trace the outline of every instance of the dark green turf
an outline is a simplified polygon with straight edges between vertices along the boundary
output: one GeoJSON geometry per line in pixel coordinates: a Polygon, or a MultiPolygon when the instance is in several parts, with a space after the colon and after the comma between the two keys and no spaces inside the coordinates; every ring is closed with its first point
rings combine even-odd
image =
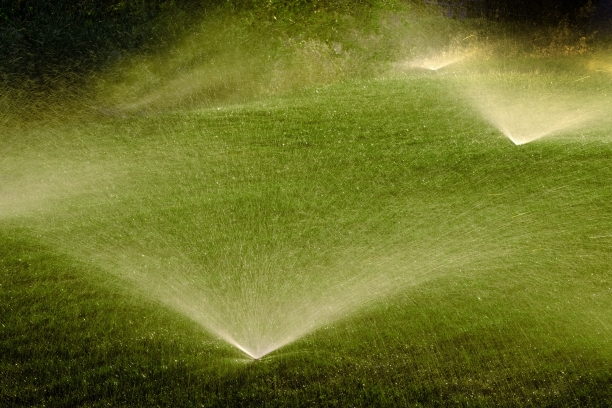
{"type": "MultiPolygon", "coordinates": [[[[283,406],[442,406],[604,406],[612,403],[612,346],[610,339],[612,296],[610,233],[612,227],[608,130],[605,125],[542,139],[519,147],[512,144],[462,102],[448,76],[415,75],[405,79],[349,82],[293,95],[239,106],[137,117],[110,118],[27,133],[11,139],[4,164],[19,182],[18,164],[26,164],[43,174],[81,169],[87,184],[70,184],[74,194],[57,197],[2,220],[0,278],[1,354],[0,403],[10,406],[227,406],[250,405],[283,406]],[[234,257],[253,262],[272,259],[303,266],[333,266],[339,252],[359,261],[378,252],[393,255],[416,248],[440,270],[432,278],[337,320],[255,362],[198,326],[137,291],[112,270],[134,254],[163,258],[171,250],[181,251],[205,270],[237,271],[234,257]],[[436,257],[436,251],[464,261],[454,265],[436,257]],[[277,254],[292,253],[290,261],[277,254]]],[[[323,277],[311,287],[326,286],[323,277]]]]}

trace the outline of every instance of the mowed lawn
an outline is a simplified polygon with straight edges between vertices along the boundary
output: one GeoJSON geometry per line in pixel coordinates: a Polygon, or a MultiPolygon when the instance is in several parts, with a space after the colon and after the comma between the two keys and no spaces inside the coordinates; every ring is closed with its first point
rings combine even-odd
{"type": "Polygon", "coordinates": [[[485,120],[459,91],[463,74],[412,72],[394,78],[342,82],[284,96],[197,110],[122,115],[114,113],[42,127],[16,127],[4,136],[0,165],[0,241],[0,406],[233,406],[253,404],[274,406],[529,405],[571,406],[612,404],[612,250],[611,129],[604,121],[516,146],[485,120]],[[277,342],[279,346],[257,361],[219,337],[221,332],[239,342],[277,342]]]}

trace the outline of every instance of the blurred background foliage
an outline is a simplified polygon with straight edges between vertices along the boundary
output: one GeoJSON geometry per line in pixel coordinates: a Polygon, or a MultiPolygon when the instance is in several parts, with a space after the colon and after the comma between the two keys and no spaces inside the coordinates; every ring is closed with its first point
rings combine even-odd
{"type": "Polygon", "coordinates": [[[58,0],[54,1],[38,0],[3,0],[0,9],[0,74],[4,84],[29,79],[41,83],[49,83],[53,77],[81,74],[100,67],[117,58],[126,50],[138,50],[143,52],[176,35],[179,28],[187,25],[195,19],[194,13],[200,8],[198,2],[190,0],[123,0],[58,0]],[[179,20],[182,24],[166,24],[164,16],[179,20]]]}
{"type": "Polygon", "coordinates": [[[570,21],[574,23],[584,23],[595,8],[595,3],[599,0],[472,0],[464,3],[480,10],[482,16],[504,20],[513,20],[528,21],[544,25],[557,24],[563,20],[570,21]]]}
{"type": "MultiPolygon", "coordinates": [[[[21,88],[28,85],[38,88],[61,82],[77,82],[87,74],[110,65],[124,57],[126,53],[146,53],[170,43],[209,13],[219,9],[255,13],[257,20],[293,16],[293,21],[315,13],[355,14],[365,10],[388,9],[400,4],[424,5],[422,0],[76,0],[0,0],[0,82],[5,86],[21,88]]],[[[494,19],[523,20],[539,24],[558,24],[561,20],[576,23],[583,22],[597,5],[591,0],[473,0],[466,2],[459,0],[449,0],[441,3],[462,3],[471,8],[470,15],[494,19]]]]}

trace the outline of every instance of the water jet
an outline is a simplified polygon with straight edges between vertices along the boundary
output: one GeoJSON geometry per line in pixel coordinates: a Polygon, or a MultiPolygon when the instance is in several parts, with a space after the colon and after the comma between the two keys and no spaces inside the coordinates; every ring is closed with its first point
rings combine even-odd
{"type": "MultiPolygon", "coordinates": [[[[480,112],[483,117],[500,131],[516,145],[522,145],[549,136],[583,127],[602,117],[603,102],[596,95],[559,88],[530,86],[529,81],[521,81],[503,85],[485,85],[482,80],[480,84],[473,84],[464,87],[464,91],[472,105],[480,112]]],[[[583,80],[589,77],[583,77],[579,80],[583,80]]]]}
{"type": "Polygon", "coordinates": [[[463,61],[470,57],[473,53],[473,51],[461,50],[449,50],[451,51],[446,51],[426,57],[420,57],[397,64],[400,69],[405,69],[409,68],[416,69],[421,69],[433,71],[437,71],[443,68],[463,61]]]}

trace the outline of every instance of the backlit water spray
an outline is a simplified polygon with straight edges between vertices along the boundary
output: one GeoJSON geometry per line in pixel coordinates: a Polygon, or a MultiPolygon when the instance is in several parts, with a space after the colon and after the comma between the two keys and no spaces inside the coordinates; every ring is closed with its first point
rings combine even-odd
{"type": "MultiPolygon", "coordinates": [[[[321,106],[326,100],[279,108],[254,104],[245,108],[180,111],[186,98],[203,105],[243,99],[245,95],[273,93],[273,84],[283,83],[282,89],[292,89],[295,83],[330,83],[340,78],[351,60],[341,51],[318,40],[284,44],[286,55],[277,65],[256,52],[245,60],[238,51],[208,59],[191,43],[185,45],[178,63],[171,58],[156,65],[146,58],[125,67],[125,81],[99,84],[112,109],[100,123],[77,125],[50,138],[45,128],[32,144],[16,137],[14,153],[4,155],[0,169],[14,178],[0,183],[0,221],[30,228],[41,241],[126,283],[140,294],[181,314],[255,360],[307,335],[427,281],[473,268],[505,253],[499,219],[489,219],[467,209],[472,196],[457,196],[445,201],[440,189],[427,186],[419,164],[410,173],[401,171],[404,155],[427,167],[436,156],[425,149],[417,154],[403,139],[420,136],[421,127],[377,147],[388,136],[381,132],[362,145],[356,135],[371,137],[362,127],[347,128],[321,106]],[[146,113],[149,106],[178,108],[178,112],[129,117],[129,112],[146,113]]],[[[583,126],[600,117],[601,107],[589,95],[550,87],[527,87],[519,80],[506,83],[498,77],[470,82],[463,90],[480,113],[518,145],[544,136],[583,126]]],[[[469,51],[448,51],[432,57],[406,61],[401,67],[437,70],[468,58],[469,51]]],[[[453,97],[438,103],[455,103],[453,97]]],[[[367,104],[361,112],[375,108],[367,104]]]]}
{"type": "Polygon", "coordinates": [[[572,130],[576,130],[605,119],[605,107],[609,102],[598,92],[586,92],[536,77],[532,78],[526,76],[517,79],[511,73],[506,76],[498,77],[493,80],[487,77],[481,77],[479,81],[469,80],[467,85],[461,85],[468,99],[484,118],[497,128],[517,146],[545,137],[572,130]],[[548,85],[532,86],[534,79],[548,85]]]}
{"type": "Polygon", "coordinates": [[[444,51],[437,54],[426,57],[421,57],[406,61],[400,64],[403,68],[415,68],[436,71],[453,64],[456,64],[469,58],[474,53],[466,50],[452,50],[450,51],[444,51]]]}
{"type": "MultiPolygon", "coordinates": [[[[147,231],[122,231],[121,235],[143,236],[142,242],[130,247],[116,248],[109,244],[113,241],[110,237],[95,240],[79,237],[80,244],[78,256],[129,282],[141,294],[178,312],[254,359],[258,359],[321,328],[348,317],[365,308],[402,292],[410,287],[461,269],[488,256],[481,237],[468,236],[453,228],[453,233],[436,234],[430,239],[413,242],[408,238],[372,242],[368,247],[342,245],[320,250],[319,254],[311,254],[311,247],[303,251],[280,244],[272,251],[247,247],[246,242],[236,244],[228,253],[225,264],[217,263],[213,266],[193,259],[201,248],[187,246],[168,236],[147,231]],[[147,243],[146,235],[159,237],[147,243]]],[[[75,246],[76,236],[62,237],[75,246]]]]}
{"type": "MultiPolygon", "coordinates": [[[[130,286],[136,293],[174,310],[254,359],[258,359],[319,329],[345,318],[414,286],[462,269],[493,255],[482,232],[487,228],[476,228],[472,220],[449,216],[448,208],[435,200],[404,200],[402,206],[385,208],[376,203],[367,220],[359,220],[345,226],[334,224],[334,219],[348,219],[356,208],[325,221],[317,211],[279,223],[278,207],[289,213],[323,204],[322,199],[300,194],[298,203],[287,198],[289,183],[280,190],[261,190],[258,183],[232,184],[225,178],[219,178],[220,169],[228,168],[227,157],[219,149],[225,144],[214,137],[195,150],[189,140],[144,142],[138,137],[129,140],[134,146],[128,149],[121,143],[104,145],[106,150],[91,154],[92,160],[72,161],[68,157],[86,157],[86,149],[77,154],[70,137],[58,136],[54,142],[58,150],[49,149],[47,159],[35,153],[2,161],[3,174],[12,174],[14,181],[1,184],[0,219],[5,225],[26,226],[41,240],[61,252],[104,271],[130,286]],[[370,231],[374,226],[388,222],[389,218],[404,222],[405,226],[381,235],[370,231]],[[210,166],[210,171],[204,174],[202,162],[210,166]],[[218,188],[214,179],[227,184],[218,188]],[[129,154],[130,160],[115,160],[129,154]],[[410,209],[409,215],[397,209],[410,209]]],[[[275,155],[268,158],[246,155],[243,162],[235,163],[229,174],[237,175],[252,168],[249,162],[283,161],[275,155]]],[[[90,146],[87,138],[96,138],[103,127],[96,126],[80,133],[85,146],[90,146]]],[[[45,142],[40,146],[32,145],[34,152],[46,148],[45,142]]],[[[334,193],[334,201],[344,196],[340,190],[334,193]]],[[[163,123],[167,130],[169,116],[163,123]]],[[[131,133],[129,126],[122,132],[131,133]]],[[[272,176],[263,172],[260,177],[272,176]]]]}
{"type": "Polygon", "coordinates": [[[279,263],[265,262],[267,270],[230,271],[240,277],[226,286],[209,284],[202,271],[192,266],[192,273],[186,271],[191,267],[186,264],[172,268],[173,276],[164,281],[156,278],[151,282],[150,275],[137,271],[132,271],[132,279],[136,285],[146,289],[155,299],[186,316],[253,358],[258,359],[322,327],[349,316],[375,302],[380,301],[405,289],[440,275],[441,271],[450,265],[457,267],[466,261],[460,255],[434,254],[433,247],[430,254],[408,254],[376,258],[373,253],[367,258],[337,261],[332,267],[322,268],[313,262],[312,269],[302,268],[279,270],[279,263]]]}

